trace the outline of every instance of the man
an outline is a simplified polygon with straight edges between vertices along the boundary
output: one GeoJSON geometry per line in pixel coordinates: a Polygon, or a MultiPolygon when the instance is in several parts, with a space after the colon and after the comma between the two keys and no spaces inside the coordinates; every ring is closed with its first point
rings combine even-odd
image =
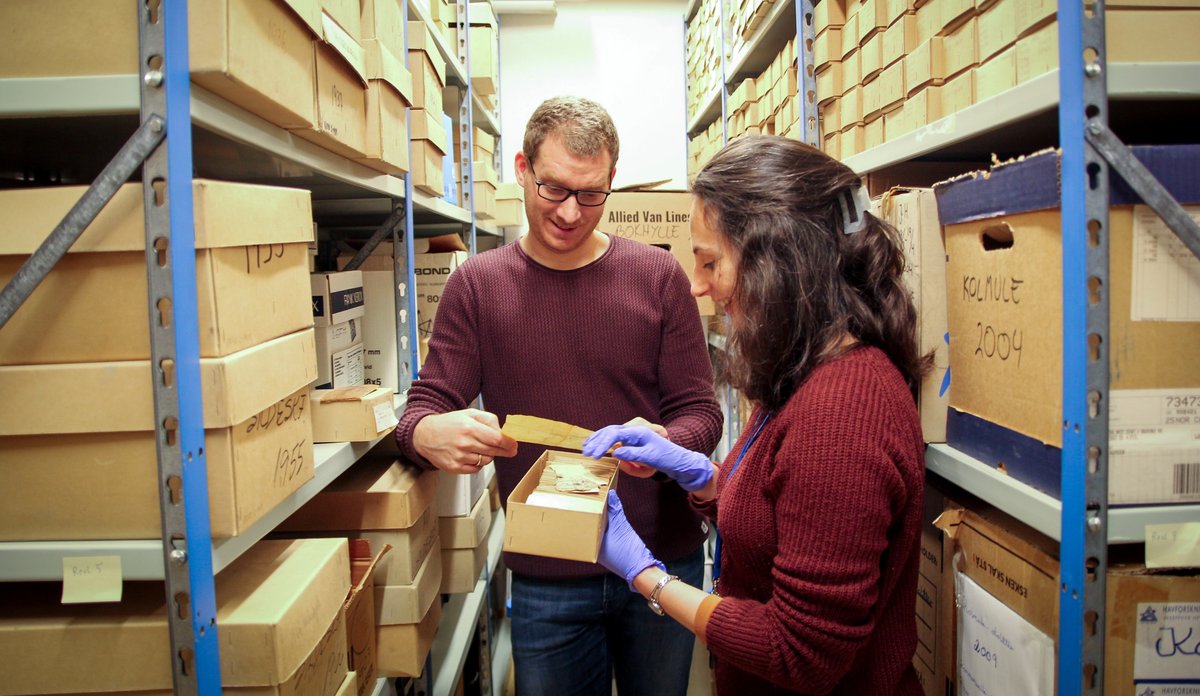
{"type": "MultiPolygon", "coordinates": [[[[540,104],[527,124],[522,151],[515,156],[516,177],[524,188],[529,231],[518,242],[472,257],[448,279],[427,356],[395,435],[410,460],[451,473],[472,473],[496,457],[499,486],[505,500],[545,447],[515,443],[500,432],[500,424],[508,414],[536,415],[594,429],[640,417],[658,425],[672,441],[696,451],[712,451],[722,427],[700,317],[684,271],[667,251],[598,232],[620,149],[615,128],[604,107],[583,98],[559,97],[540,104]],[[490,413],[467,407],[480,393],[490,413]]],[[[685,695],[694,637],[668,618],[655,615],[625,581],[598,565],[508,553],[505,561],[513,573],[511,621],[517,689],[521,695],[610,694],[614,671],[621,694],[685,695]]],[[[624,476],[620,486],[630,522],[672,574],[702,583],[705,525],[679,486],[668,480],[624,476]]]]}

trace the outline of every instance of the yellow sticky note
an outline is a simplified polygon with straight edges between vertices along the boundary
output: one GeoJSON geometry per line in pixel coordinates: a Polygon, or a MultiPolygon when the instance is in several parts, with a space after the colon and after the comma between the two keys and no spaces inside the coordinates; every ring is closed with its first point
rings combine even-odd
{"type": "Polygon", "coordinates": [[[1146,525],[1145,555],[1147,568],[1163,568],[1200,567],[1200,522],[1146,525]]]}
{"type": "Polygon", "coordinates": [[[61,600],[63,604],[113,602],[120,602],[122,594],[122,575],[121,558],[117,556],[88,556],[84,557],[63,557],[63,591],[61,600]]]}

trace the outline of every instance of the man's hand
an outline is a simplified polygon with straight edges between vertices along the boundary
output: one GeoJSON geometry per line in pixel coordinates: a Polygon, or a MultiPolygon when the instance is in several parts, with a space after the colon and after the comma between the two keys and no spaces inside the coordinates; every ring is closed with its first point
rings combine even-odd
{"type": "Polygon", "coordinates": [[[427,416],[419,421],[413,432],[413,445],[417,452],[440,470],[456,474],[472,474],[498,456],[511,457],[517,453],[517,442],[501,432],[498,419],[494,414],[476,409],[466,409],[442,414],[427,416]]]}
{"type": "MultiPolygon", "coordinates": [[[[618,464],[621,471],[624,473],[637,478],[649,478],[655,475],[658,471],[652,467],[636,462],[623,460],[619,460],[618,464]]],[[[641,425],[649,429],[664,438],[669,438],[667,429],[662,424],[651,423],[645,419],[640,417],[635,417],[624,425],[641,425]]]]}

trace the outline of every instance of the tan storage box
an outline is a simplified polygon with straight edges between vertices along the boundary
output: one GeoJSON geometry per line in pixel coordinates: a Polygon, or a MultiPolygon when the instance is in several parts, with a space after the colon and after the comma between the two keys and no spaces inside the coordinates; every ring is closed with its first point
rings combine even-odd
{"type": "MultiPolygon", "coordinates": [[[[347,667],[344,651],[338,648],[323,655],[318,645],[346,644],[342,606],[350,586],[349,556],[345,539],[309,539],[300,541],[260,541],[216,577],[216,620],[220,628],[222,684],[232,687],[273,687],[307,675],[307,666],[330,661],[310,676],[336,675],[333,683],[341,683],[347,667]]],[[[0,595],[0,681],[8,693],[70,693],[104,691],[152,691],[172,688],[172,673],[162,583],[127,583],[123,601],[117,604],[61,605],[61,588],[51,585],[14,585],[0,595]]],[[[309,693],[318,686],[310,683],[294,693],[309,693]]]]}
{"type": "Polygon", "coordinates": [[[446,67],[428,26],[422,21],[409,21],[408,26],[408,68],[413,78],[413,107],[441,113],[443,107],[443,92],[446,82],[446,67]]]}
{"type": "MultiPolygon", "coordinates": [[[[161,537],[155,438],[150,431],[38,436],[0,437],[0,491],[8,492],[0,509],[0,540],[135,539],[161,537]]],[[[307,386],[232,427],[209,428],[204,434],[211,532],[216,539],[240,534],[313,476],[312,432],[307,386]]]]}
{"type": "Polygon", "coordinates": [[[394,56],[402,58],[405,54],[404,38],[406,26],[405,10],[403,0],[361,0],[361,38],[364,44],[374,40],[382,44],[394,56]]]}
{"type": "Polygon", "coordinates": [[[373,548],[382,548],[384,544],[392,546],[392,551],[384,558],[375,571],[376,582],[382,585],[407,585],[413,583],[423,561],[428,555],[431,548],[436,549],[440,544],[438,533],[439,525],[436,510],[429,506],[413,525],[405,529],[355,530],[348,530],[348,534],[369,541],[373,548]]]}
{"type": "Polygon", "coordinates": [[[488,550],[486,540],[474,548],[462,549],[443,548],[440,552],[443,571],[440,592],[447,594],[466,594],[474,591],[479,581],[487,560],[488,550]]]}
{"type": "Polygon", "coordinates": [[[546,450],[522,478],[508,498],[504,551],[588,562],[596,561],[607,523],[607,492],[617,484],[617,460],[606,457],[597,460],[580,454],[546,450]],[[552,491],[540,491],[543,473],[553,476],[546,468],[557,463],[587,467],[589,471],[607,476],[606,483],[594,494],[557,494],[552,491]],[[573,506],[577,509],[559,509],[548,505],[573,506]]]}
{"type": "Polygon", "coordinates": [[[435,544],[428,551],[422,561],[412,583],[404,585],[381,585],[378,576],[374,587],[375,619],[378,626],[419,623],[428,611],[431,604],[437,601],[439,590],[444,576],[441,555],[435,544]]]}
{"type": "Polygon", "coordinates": [[[404,529],[414,525],[435,498],[438,479],[435,473],[421,470],[396,461],[372,457],[361,460],[280,525],[280,531],[327,531],[404,529]]]}
{"type": "Polygon", "coordinates": [[[374,596],[374,569],[392,551],[382,546],[372,555],[373,546],[364,540],[352,538],[349,542],[350,556],[351,587],[344,604],[346,621],[346,646],[350,671],[348,676],[349,686],[344,683],[338,694],[364,696],[373,693],[377,675],[376,652],[376,628],[374,596]]]}
{"type": "Polygon", "coordinates": [[[426,614],[419,623],[379,626],[377,630],[377,653],[378,675],[387,677],[420,676],[422,672],[438,628],[442,613],[440,601],[434,601],[426,614]]]}
{"type": "Polygon", "coordinates": [[[412,99],[412,78],[404,64],[380,41],[368,40],[366,45],[368,85],[367,96],[365,155],[360,161],[372,168],[387,174],[402,175],[409,171],[408,109],[412,99]]]}
{"type": "Polygon", "coordinates": [[[392,432],[398,423],[393,402],[393,393],[390,388],[365,385],[340,389],[315,390],[310,393],[311,400],[314,442],[357,442],[370,441],[392,432]]]}
{"type": "MultiPolygon", "coordinates": [[[[200,350],[203,357],[222,357],[312,325],[312,316],[303,305],[308,243],[313,235],[310,194],[303,190],[199,180],[193,184],[200,350]],[[269,298],[273,311],[261,311],[262,304],[247,298],[269,298]]],[[[141,184],[126,184],[116,195],[0,332],[0,365],[145,360],[150,356],[145,257],[145,239],[141,184]]],[[[0,201],[0,285],[7,282],[74,204],[87,188],[74,186],[3,191],[0,201]]]]}
{"type": "Polygon", "coordinates": [[[442,112],[439,106],[436,110],[412,109],[410,113],[410,123],[412,146],[411,176],[414,188],[436,197],[444,196],[444,157],[449,152],[446,132],[442,124],[442,112]]]}
{"type": "Polygon", "coordinates": [[[474,548],[484,541],[492,521],[492,513],[490,505],[490,495],[481,495],[468,515],[453,517],[442,516],[438,518],[438,523],[440,542],[443,549],[463,549],[474,548]]]}

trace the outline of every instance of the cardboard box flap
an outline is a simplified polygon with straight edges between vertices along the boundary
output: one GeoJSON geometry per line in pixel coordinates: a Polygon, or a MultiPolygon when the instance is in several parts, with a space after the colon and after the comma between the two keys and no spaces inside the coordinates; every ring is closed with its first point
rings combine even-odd
{"type": "MultiPolygon", "coordinates": [[[[934,188],[942,224],[947,225],[1000,216],[1060,207],[1061,189],[1060,157],[1057,150],[1049,149],[994,166],[990,171],[975,172],[936,184],[934,188]]],[[[1200,145],[1172,145],[1168,146],[1135,146],[1130,148],[1135,157],[1159,180],[1179,203],[1200,203],[1200,145]]],[[[1115,170],[1110,170],[1111,182],[1110,198],[1112,205],[1128,205],[1142,202],[1115,170]]]]}
{"type": "Polygon", "coordinates": [[[414,239],[414,253],[448,253],[458,251],[468,251],[468,250],[461,236],[457,234],[446,234],[433,237],[414,239]]]}
{"type": "Polygon", "coordinates": [[[508,199],[524,200],[524,191],[523,187],[520,183],[512,181],[506,181],[498,184],[496,195],[497,200],[508,199]]]}
{"type": "Polygon", "coordinates": [[[364,45],[366,56],[366,75],[368,79],[376,79],[384,81],[394,88],[401,96],[406,105],[411,106],[413,97],[413,84],[411,74],[403,62],[399,59],[378,40],[370,38],[364,45]]]}
{"type": "MultiPolygon", "coordinates": [[[[193,183],[195,245],[197,249],[313,241],[311,195],[307,190],[197,179],[193,183]]],[[[7,190],[0,193],[0,200],[8,214],[0,217],[0,254],[30,254],[44,241],[86,191],[85,185],[7,190]]],[[[140,251],[145,248],[142,184],[130,183],[121,186],[110,201],[71,247],[70,252],[99,252],[140,251]]]]}
{"type": "Polygon", "coordinates": [[[322,21],[322,36],[326,45],[330,46],[351,67],[365,88],[367,79],[366,56],[363,46],[330,16],[323,12],[321,17],[322,21]]]}

